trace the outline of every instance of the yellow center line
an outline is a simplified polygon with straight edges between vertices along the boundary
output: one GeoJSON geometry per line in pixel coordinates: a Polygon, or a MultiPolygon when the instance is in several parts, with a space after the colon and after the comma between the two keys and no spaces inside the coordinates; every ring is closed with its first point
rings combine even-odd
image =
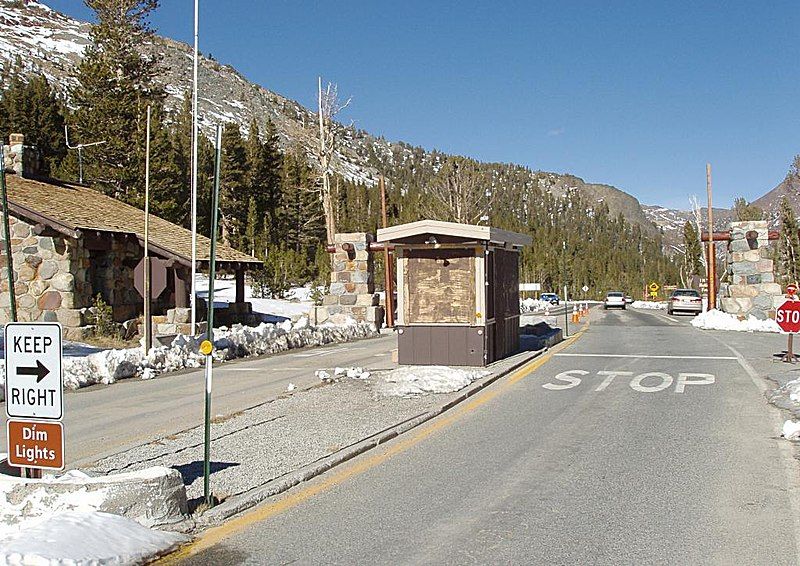
{"type": "Polygon", "coordinates": [[[454,410],[439,416],[416,433],[404,439],[395,440],[384,448],[382,452],[348,463],[346,468],[314,484],[294,493],[290,492],[276,501],[262,505],[223,524],[208,530],[192,542],[155,563],[161,565],[177,564],[183,559],[197,554],[214,546],[235,533],[251,525],[279,514],[303,502],[379,465],[390,458],[405,451],[421,442],[436,432],[452,424],[509,389],[515,384],[532,373],[546,362],[555,354],[573,343],[589,328],[588,319],[582,329],[544,354],[532,360],[514,372],[507,378],[476,394],[473,399],[459,406],[454,410]]]}

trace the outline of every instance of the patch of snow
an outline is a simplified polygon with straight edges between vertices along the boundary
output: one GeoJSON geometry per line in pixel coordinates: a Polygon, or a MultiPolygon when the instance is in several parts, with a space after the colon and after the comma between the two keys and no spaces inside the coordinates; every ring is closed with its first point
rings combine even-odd
{"type": "Polygon", "coordinates": [[[628,306],[639,309],[664,310],[666,310],[667,304],[665,301],[643,301],[637,300],[632,303],[628,306]]]}
{"type": "MultiPolygon", "coordinates": [[[[309,297],[314,290],[309,286],[293,288],[288,291],[285,299],[254,298],[251,285],[245,285],[245,300],[252,304],[253,312],[266,316],[265,322],[279,322],[286,319],[296,320],[303,316],[308,314],[313,304],[309,297]]],[[[235,281],[231,279],[215,278],[214,301],[215,308],[224,308],[230,303],[235,302],[235,281]]],[[[196,281],[197,295],[207,299],[209,283],[207,276],[198,274],[196,281]]]]}
{"type": "Polygon", "coordinates": [[[449,393],[457,391],[467,386],[476,380],[490,373],[489,371],[447,367],[448,366],[404,366],[383,374],[378,390],[383,396],[416,397],[432,393],[449,393]]]}
{"type": "Polygon", "coordinates": [[[791,440],[795,440],[800,439],[800,422],[790,420],[786,420],[782,427],[782,436],[787,439],[791,440]]]}
{"type": "Polygon", "coordinates": [[[692,326],[702,329],[715,330],[723,330],[749,332],[772,332],[779,333],[781,330],[777,323],[772,319],[761,320],[751,316],[741,321],[734,315],[720,311],[716,309],[713,309],[696,316],[691,322],[692,326]]]}
{"type": "Polygon", "coordinates": [[[188,539],[185,535],[149,529],[126,517],[95,511],[71,511],[52,515],[39,523],[0,540],[0,564],[46,564],[52,566],[82,564],[139,564],[169,552],[188,539]]]}

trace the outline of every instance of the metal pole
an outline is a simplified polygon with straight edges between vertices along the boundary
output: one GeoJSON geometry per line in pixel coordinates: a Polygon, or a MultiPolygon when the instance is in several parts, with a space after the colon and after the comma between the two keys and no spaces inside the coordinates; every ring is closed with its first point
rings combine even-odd
{"type": "Polygon", "coordinates": [[[0,142],[0,198],[2,198],[3,226],[5,243],[5,251],[7,262],[7,271],[9,294],[11,321],[16,322],[17,320],[14,274],[13,269],[13,260],[10,239],[10,233],[9,212],[5,174],[3,145],[0,142]]]}
{"type": "MultiPolygon", "coordinates": [[[[387,245],[384,248],[385,293],[386,321],[387,327],[392,328],[394,324],[393,271],[393,261],[387,245]]],[[[382,219],[382,225],[384,229],[387,228],[388,222],[386,206],[385,181],[382,174],[379,180],[381,195],[382,219]]]]}
{"type": "MultiPolygon", "coordinates": [[[[213,343],[213,332],[215,261],[218,217],[219,184],[220,180],[221,150],[221,125],[216,127],[216,148],[214,184],[211,207],[211,222],[209,266],[209,279],[207,329],[207,339],[213,343]]],[[[204,445],[204,502],[210,507],[213,503],[210,491],[210,430],[211,408],[212,373],[213,359],[210,353],[206,358],[205,424],[204,445]]]]}
{"type": "Polygon", "coordinates": [[[564,289],[564,297],[565,319],[565,329],[564,336],[567,337],[569,336],[569,324],[568,301],[567,267],[566,256],[566,241],[562,242],[563,248],[563,267],[564,289]]]}
{"type": "Polygon", "coordinates": [[[147,105],[146,142],[145,179],[144,244],[144,317],[145,343],[145,353],[148,355],[152,347],[152,338],[151,297],[152,293],[151,288],[151,267],[149,253],[149,207],[150,185],[150,138],[151,106],[147,105]]]}
{"type": "Polygon", "coordinates": [[[78,148],[79,171],[79,184],[83,185],[83,180],[82,159],[82,147],[78,148]]]}
{"type": "Polygon", "coordinates": [[[708,260],[708,310],[716,308],[716,286],[715,281],[716,277],[715,268],[715,247],[713,237],[714,228],[713,223],[712,195],[711,172],[711,166],[708,162],[706,166],[707,180],[707,187],[708,209],[707,207],[709,243],[708,244],[709,255],[708,260]]]}
{"type": "Polygon", "coordinates": [[[198,184],[198,43],[199,21],[199,0],[194,1],[194,39],[193,62],[192,120],[191,149],[192,153],[191,160],[191,230],[192,236],[190,301],[192,333],[196,333],[197,316],[196,311],[196,267],[197,259],[196,255],[197,247],[197,206],[198,184]]]}

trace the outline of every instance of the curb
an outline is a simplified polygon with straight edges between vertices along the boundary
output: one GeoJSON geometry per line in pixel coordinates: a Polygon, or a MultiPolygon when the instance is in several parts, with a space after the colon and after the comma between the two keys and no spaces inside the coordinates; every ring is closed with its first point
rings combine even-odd
{"type": "Polygon", "coordinates": [[[523,355],[519,354],[520,358],[497,374],[489,376],[483,380],[472,384],[461,394],[439,406],[375,434],[333,454],[241,494],[233,496],[194,519],[196,529],[202,529],[218,525],[230,517],[253,507],[269,498],[282,493],[301,483],[314,478],[329,470],[354,458],[434,418],[451,409],[503,377],[511,373],[546,352],[549,347],[523,355]]]}

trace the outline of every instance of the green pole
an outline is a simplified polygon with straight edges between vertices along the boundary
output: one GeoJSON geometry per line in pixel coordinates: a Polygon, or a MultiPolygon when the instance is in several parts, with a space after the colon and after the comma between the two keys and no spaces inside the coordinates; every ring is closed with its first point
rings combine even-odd
{"type": "Polygon", "coordinates": [[[17,317],[15,293],[15,289],[12,252],[10,240],[10,234],[9,213],[5,175],[4,158],[3,146],[0,142],[0,197],[2,200],[3,225],[5,244],[5,252],[7,260],[7,271],[11,317],[12,322],[17,322],[17,317]]]}
{"type": "MultiPolygon", "coordinates": [[[[213,343],[214,286],[215,274],[215,258],[218,221],[220,170],[221,164],[221,128],[218,124],[216,131],[216,146],[215,169],[211,208],[211,220],[209,270],[209,287],[207,301],[207,339],[213,343]]],[[[210,431],[211,409],[212,364],[213,358],[209,353],[206,357],[205,425],[204,444],[204,499],[207,506],[213,506],[210,490],[210,431]]]]}
{"type": "Polygon", "coordinates": [[[569,323],[568,300],[567,266],[566,247],[566,240],[563,243],[563,267],[564,289],[565,318],[565,326],[564,337],[569,337],[569,323]]]}

